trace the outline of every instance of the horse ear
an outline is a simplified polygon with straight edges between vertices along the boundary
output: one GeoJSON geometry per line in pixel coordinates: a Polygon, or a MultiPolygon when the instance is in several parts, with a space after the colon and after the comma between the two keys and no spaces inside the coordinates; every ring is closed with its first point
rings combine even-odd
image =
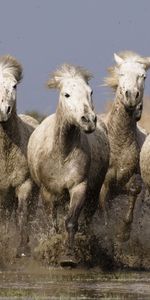
{"type": "Polygon", "coordinates": [[[146,70],[148,70],[150,67],[150,57],[140,57],[138,60],[138,62],[144,65],[146,70]]]}
{"type": "Polygon", "coordinates": [[[147,71],[150,67],[150,57],[146,57],[145,59],[146,61],[145,66],[146,64],[146,69],[147,71]]]}
{"type": "Polygon", "coordinates": [[[119,65],[123,63],[123,60],[118,54],[114,53],[114,58],[116,63],[119,65]]]}
{"type": "Polygon", "coordinates": [[[54,76],[52,76],[47,82],[47,87],[50,88],[54,88],[59,89],[60,87],[60,77],[54,76]]]}

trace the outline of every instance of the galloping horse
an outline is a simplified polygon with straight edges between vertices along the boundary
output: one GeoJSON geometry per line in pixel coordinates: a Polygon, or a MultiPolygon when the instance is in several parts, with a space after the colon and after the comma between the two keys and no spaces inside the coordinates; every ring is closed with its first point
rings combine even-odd
{"type": "Polygon", "coordinates": [[[3,207],[7,211],[11,212],[15,202],[16,197],[18,201],[18,218],[21,237],[20,245],[17,254],[27,253],[29,249],[28,245],[27,222],[28,214],[27,209],[29,201],[31,200],[33,188],[36,187],[31,178],[28,166],[27,157],[27,146],[30,135],[38,124],[37,121],[29,116],[22,115],[19,117],[16,111],[17,85],[22,80],[22,67],[18,61],[13,57],[9,55],[0,57],[0,167],[1,171],[0,176],[0,203],[3,212],[3,207]]]}
{"type": "Polygon", "coordinates": [[[147,70],[150,66],[150,59],[141,57],[135,53],[127,51],[114,55],[116,65],[108,69],[109,75],[105,80],[105,84],[113,89],[116,93],[115,100],[110,111],[103,119],[108,130],[108,134],[110,145],[110,159],[109,168],[107,172],[105,180],[100,193],[100,203],[106,213],[106,203],[112,198],[112,194],[118,192],[125,190],[128,194],[129,204],[128,210],[124,220],[123,226],[118,236],[122,240],[127,240],[130,235],[131,226],[133,219],[133,213],[135,202],[139,193],[140,193],[142,184],[140,176],[139,159],[140,150],[145,138],[145,134],[140,129],[137,125],[137,122],[141,116],[143,105],[144,84],[147,70]]]}
{"type": "Polygon", "coordinates": [[[93,207],[98,203],[98,195],[108,167],[109,155],[109,146],[106,128],[102,121],[98,119],[94,111],[91,87],[87,84],[91,77],[89,72],[80,67],[76,67],[71,65],[65,64],[53,74],[48,83],[48,88],[57,88],[60,92],[59,102],[57,108],[56,113],[48,117],[38,126],[29,140],[28,149],[28,160],[31,173],[34,180],[41,188],[42,192],[45,191],[49,196],[49,202],[54,204],[52,213],[56,231],[57,229],[57,204],[60,200],[60,196],[67,190],[70,201],[70,207],[66,219],[65,224],[68,235],[67,244],[67,252],[66,259],[61,261],[62,264],[72,265],[76,263],[74,257],[74,236],[78,229],[78,218],[83,207],[87,202],[90,212],[94,213],[93,207]],[[93,198],[96,203],[93,205],[93,198]]]}

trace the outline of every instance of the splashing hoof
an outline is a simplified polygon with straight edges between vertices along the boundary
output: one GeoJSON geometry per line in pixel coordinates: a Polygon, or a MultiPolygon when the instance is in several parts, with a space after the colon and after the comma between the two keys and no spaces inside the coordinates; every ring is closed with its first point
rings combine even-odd
{"type": "Polygon", "coordinates": [[[72,256],[67,256],[67,255],[63,257],[60,259],[60,264],[62,267],[66,267],[75,268],[78,264],[77,260],[72,256]]]}
{"type": "Polygon", "coordinates": [[[16,258],[29,257],[31,256],[31,250],[29,246],[23,247],[20,246],[17,250],[16,257],[16,258]]]}

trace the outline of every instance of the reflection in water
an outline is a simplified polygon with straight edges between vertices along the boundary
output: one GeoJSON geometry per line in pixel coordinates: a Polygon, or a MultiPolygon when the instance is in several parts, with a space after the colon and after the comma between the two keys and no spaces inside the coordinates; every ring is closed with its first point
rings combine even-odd
{"type": "Polygon", "coordinates": [[[98,269],[93,270],[81,269],[73,269],[49,268],[40,266],[35,262],[25,258],[17,261],[9,270],[1,271],[0,274],[0,299],[33,299],[37,300],[48,299],[118,299],[150,299],[150,274],[147,272],[126,272],[106,273],[102,272],[98,269]]]}

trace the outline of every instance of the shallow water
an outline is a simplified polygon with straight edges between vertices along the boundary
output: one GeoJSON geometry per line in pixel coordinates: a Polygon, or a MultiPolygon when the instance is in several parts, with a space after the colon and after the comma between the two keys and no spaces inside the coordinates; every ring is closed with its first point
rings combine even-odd
{"type": "Polygon", "coordinates": [[[100,269],[66,269],[60,268],[44,267],[38,264],[35,261],[24,258],[16,261],[16,263],[9,267],[9,270],[1,271],[0,274],[0,299],[33,299],[37,300],[48,299],[118,299],[150,299],[150,273],[146,272],[114,272],[108,273],[100,271],[100,269]]]}

